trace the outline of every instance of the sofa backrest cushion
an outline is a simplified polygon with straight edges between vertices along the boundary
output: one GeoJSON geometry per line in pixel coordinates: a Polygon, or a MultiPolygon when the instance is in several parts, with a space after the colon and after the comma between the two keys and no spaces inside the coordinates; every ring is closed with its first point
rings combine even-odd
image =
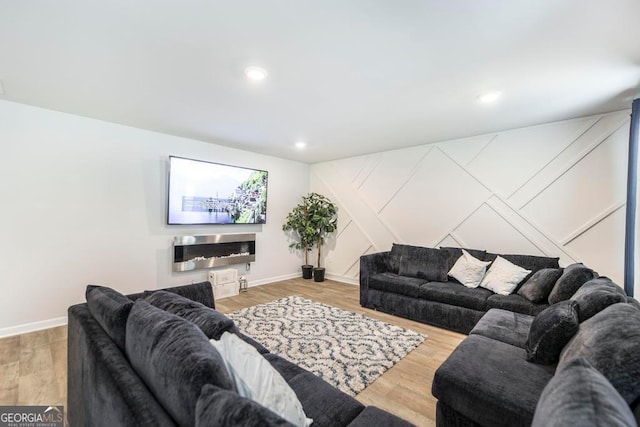
{"type": "Polygon", "coordinates": [[[292,427],[295,426],[271,411],[249,399],[240,396],[236,393],[232,391],[222,389],[213,385],[208,384],[203,387],[196,404],[196,414],[195,427],[223,426],[251,426],[274,427],[292,427]]]}
{"type": "Polygon", "coordinates": [[[563,273],[563,269],[559,268],[544,268],[533,273],[520,288],[517,293],[530,301],[534,303],[547,303],[548,297],[556,282],[563,273]]]}
{"type": "Polygon", "coordinates": [[[587,320],[581,323],[577,333],[565,347],[562,351],[558,365],[558,370],[576,358],[583,357],[607,378],[629,405],[636,402],[640,397],[640,356],[640,311],[628,303],[621,303],[611,305],[587,320]]]}
{"type": "Polygon", "coordinates": [[[462,249],[477,259],[485,261],[486,250],[482,250],[452,247],[440,247],[440,250],[444,252],[446,259],[447,267],[446,265],[447,271],[451,270],[451,269],[456,262],[462,255],[462,249]]]}
{"type": "Polygon", "coordinates": [[[591,280],[582,285],[571,298],[578,303],[578,314],[580,322],[587,320],[605,308],[615,303],[626,302],[626,294],[623,289],[614,283],[608,277],[601,277],[591,280]]]}
{"type": "Polygon", "coordinates": [[[89,310],[95,319],[121,350],[125,350],[125,330],[128,317],[134,302],[120,293],[110,288],[102,286],[88,285],[85,294],[89,310]]]}
{"type": "Polygon", "coordinates": [[[149,290],[139,293],[128,295],[129,299],[135,300],[142,298],[150,293],[156,292],[160,290],[177,294],[193,301],[199,302],[208,307],[215,309],[215,304],[212,285],[207,281],[204,282],[165,288],[157,290],[149,290]]]}
{"type": "Polygon", "coordinates": [[[231,331],[235,326],[233,321],[223,314],[202,304],[181,296],[177,294],[160,290],[162,291],[151,292],[145,293],[143,298],[152,305],[170,313],[177,315],[193,323],[201,329],[208,338],[219,339],[222,334],[226,331],[231,331]]]}
{"type": "Polygon", "coordinates": [[[233,383],[227,372],[221,356],[212,346],[202,331],[195,325],[184,319],[155,307],[143,300],[137,300],[131,310],[126,327],[126,354],[133,367],[166,410],[180,426],[192,426],[195,422],[195,404],[204,384],[213,384],[225,389],[233,389],[233,383]]]}
{"type": "Polygon", "coordinates": [[[571,298],[575,293],[583,284],[592,279],[598,277],[596,272],[580,263],[576,263],[566,267],[561,276],[557,281],[549,295],[548,300],[549,304],[554,304],[560,301],[571,298]]]}
{"type": "Polygon", "coordinates": [[[538,402],[532,423],[532,427],[561,427],[574,425],[587,427],[612,426],[636,426],[636,422],[629,406],[606,378],[583,358],[577,358],[557,372],[545,387],[538,402]]]}
{"type": "Polygon", "coordinates": [[[578,316],[576,311],[577,303],[571,300],[566,300],[555,304],[545,309],[535,317],[531,325],[525,347],[526,351],[526,357],[528,361],[541,364],[552,364],[558,361],[561,352],[565,346],[578,330],[579,325],[578,316]]]}
{"type": "Polygon", "coordinates": [[[439,250],[433,248],[394,244],[392,249],[392,256],[396,257],[400,253],[398,268],[398,274],[403,276],[421,278],[428,281],[447,281],[447,259],[446,254],[439,250]],[[395,256],[393,253],[395,249],[395,256]]]}
{"type": "Polygon", "coordinates": [[[559,257],[550,257],[529,255],[509,254],[500,254],[486,253],[484,260],[487,261],[493,261],[498,255],[523,268],[535,272],[544,268],[559,268],[559,257]]]}

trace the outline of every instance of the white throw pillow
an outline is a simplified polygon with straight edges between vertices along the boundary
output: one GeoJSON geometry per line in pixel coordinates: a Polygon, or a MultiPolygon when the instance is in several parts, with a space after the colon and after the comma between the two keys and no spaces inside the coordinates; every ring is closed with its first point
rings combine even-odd
{"type": "Polygon", "coordinates": [[[462,248],[462,254],[448,273],[448,275],[454,278],[466,287],[473,288],[478,287],[485,273],[487,267],[491,262],[485,262],[478,259],[469,254],[469,253],[462,248]]]}
{"type": "Polygon", "coordinates": [[[519,282],[523,280],[531,271],[518,266],[499,256],[497,256],[495,260],[480,283],[480,286],[501,295],[509,295],[514,291],[519,282]]]}
{"type": "Polygon", "coordinates": [[[236,386],[237,391],[240,396],[251,399],[272,411],[296,426],[307,427],[312,424],[312,420],[306,417],[301,404],[295,393],[284,379],[256,349],[233,334],[225,332],[218,341],[211,338],[210,342],[223,357],[227,369],[236,386]]]}

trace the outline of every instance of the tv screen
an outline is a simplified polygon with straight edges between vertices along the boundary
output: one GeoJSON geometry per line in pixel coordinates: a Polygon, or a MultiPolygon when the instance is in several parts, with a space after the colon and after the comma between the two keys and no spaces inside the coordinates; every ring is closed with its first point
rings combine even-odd
{"type": "Polygon", "coordinates": [[[268,172],[259,170],[170,156],[169,174],[167,223],[171,225],[188,224],[261,224],[266,222],[267,190],[268,172]]]}

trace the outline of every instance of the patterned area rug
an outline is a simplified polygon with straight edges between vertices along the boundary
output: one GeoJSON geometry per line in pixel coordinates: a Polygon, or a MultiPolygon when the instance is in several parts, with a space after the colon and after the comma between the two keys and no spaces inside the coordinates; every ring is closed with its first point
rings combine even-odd
{"type": "Polygon", "coordinates": [[[294,296],[247,308],[228,314],[243,332],[260,342],[271,351],[312,372],[347,394],[354,396],[366,387],[425,340],[426,336],[406,329],[297,296],[294,296]]]}

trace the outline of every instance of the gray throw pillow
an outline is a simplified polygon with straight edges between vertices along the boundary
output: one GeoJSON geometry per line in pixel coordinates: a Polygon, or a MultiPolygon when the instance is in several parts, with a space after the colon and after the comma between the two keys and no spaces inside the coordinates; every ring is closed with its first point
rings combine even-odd
{"type": "Polygon", "coordinates": [[[583,358],[577,358],[557,372],[545,387],[538,402],[531,427],[557,427],[574,426],[589,427],[612,426],[637,426],[636,422],[629,406],[606,378],[583,358]]]}
{"type": "Polygon", "coordinates": [[[195,407],[202,388],[205,384],[213,384],[225,389],[233,389],[234,385],[227,371],[223,360],[204,334],[197,326],[180,317],[157,308],[143,300],[137,300],[131,310],[126,327],[126,355],[135,370],[150,390],[179,426],[191,426],[195,424],[195,407]]]}
{"type": "Polygon", "coordinates": [[[598,277],[597,273],[580,263],[576,263],[565,268],[562,275],[557,281],[549,296],[548,301],[551,305],[563,300],[566,300],[572,297],[575,293],[583,284],[592,279],[598,277]]]}
{"type": "Polygon", "coordinates": [[[429,281],[434,281],[447,282],[446,256],[438,249],[423,247],[404,245],[400,259],[399,269],[398,274],[403,276],[420,278],[429,281]]]}
{"type": "Polygon", "coordinates": [[[564,269],[558,268],[545,268],[535,272],[520,288],[517,293],[533,303],[546,303],[549,295],[555,284],[562,274],[564,269]]]}
{"type": "Polygon", "coordinates": [[[223,314],[202,304],[181,296],[174,293],[160,290],[153,292],[145,293],[143,296],[144,300],[156,307],[179,316],[197,325],[205,334],[208,338],[212,338],[218,340],[225,331],[231,331],[235,326],[233,321],[223,314]]]}
{"type": "Polygon", "coordinates": [[[88,285],[85,294],[89,310],[95,319],[121,350],[125,350],[125,329],[128,317],[134,302],[127,297],[116,291],[110,288],[101,286],[88,285]]]}
{"type": "Polygon", "coordinates": [[[281,427],[291,427],[295,426],[268,409],[250,399],[239,396],[238,393],[220,388],[209,384],[204,386],[196,404],[196,416],[195,427],[226,426],[242,426],[281,427]]]}
{"type": "Polygon", "coordinates": [[[545,309],[535,317],[531,325],[525,347],[527,360],[535,363],[549,365],[557,362],[563,348],[576,333],[578,329],[579,325],[578,317],[576,312],[577,302],[570,300],[566,300],[555,304],[545,309]]]}
{"type": "Polygon", "coordinates": [[[614,283],[607,277],[602,277],[588,281],[582,285],[571,298],[578,303],[578,314],[580,322],[587,320],[610,305],[621,302],[626,302],[626,295],[623,289],[614,283]]]}
{"type": "Polygon", "coordinates": [[[558,365],[558,369],[569,364],[572,360],[581,357],[587,359],[592,366],[604,375],[625,400],[629,404],[637,402],[640,397],[640,356],[640,311],[628,303],[621,303],[611,305],[580,324],[579,331],[565,347],[561,354],[558,365]]]}
{"type": "Polygon", "coordinates": [[[631,304],[631,305],[639,310],[640,310],[640,302],[634,298],[630,296],[627,296],[627,303],[631,304]]]}

